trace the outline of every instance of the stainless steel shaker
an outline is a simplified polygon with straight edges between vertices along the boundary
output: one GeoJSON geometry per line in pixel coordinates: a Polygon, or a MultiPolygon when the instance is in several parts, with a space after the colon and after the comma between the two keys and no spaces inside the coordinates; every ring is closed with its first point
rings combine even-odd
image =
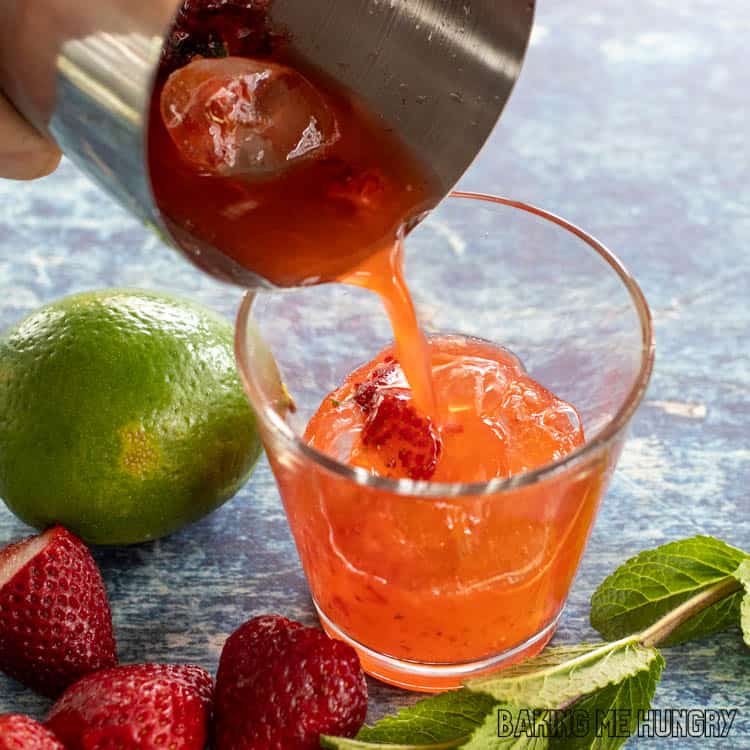
{"type": "MultiPolygon", "coordinates": [[[[498,120],[519,73],[533,22],[534,0],[270,0],[270,25],[283,30],[296,51],[351,91],[373,111],[382,116],[420,160],[431,165],[445,196],[476,156],[498,120]]],[[[189,236],[170,233],[160,215],[151,190],[146,155],[148,112],[162,46],[180,2],[169,0],[0,0],[0,84],[17,107],[37,128],[52,135],[69,158],[127,208],[189,254],[197,252],[189,236]]],[[[263,282],[229,263],[217,275],[248,287],[263,282]]],[[[210,250],[220,260],[221,247],[210,250]]]]}

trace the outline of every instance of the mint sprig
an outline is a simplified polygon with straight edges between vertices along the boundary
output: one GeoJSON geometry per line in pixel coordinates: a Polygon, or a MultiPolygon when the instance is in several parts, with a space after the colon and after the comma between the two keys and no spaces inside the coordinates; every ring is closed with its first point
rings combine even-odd
{"type": "Polygon", "coordinates": [[[549,648],[540,655],[502,671],[466,682],[465,688],[420,701],[413,706],[364,729],[353,739],[321,737],[321,745],[332,750],[618,750],[637,729],[640,719],[648,711],[665,663],[657,647],[704,636],[741,624],[745,641],[750,647],[750,555],[711,537],[694,537],[642,553],[628,561],[604,581],[592,598],[591,624],[614,642],[549,648]]]}
{"type": "Polygon", "coordinates": [[[627,712],[631,733],[637,726],[639,712],[648,711],[664,662],[657,649],[641,647],[633,637],[620,643],[551,648],[521,665],[510,668],[497,676],[469,681],[466,688],[424,700],[371,727],[365,727],[355,739],[323,737],[320,745],[331,750],[554,750],[583,749],[614,750],[625,742],[620,725],[615,733],[604,725],[620,713],[627,712]],[[589,717],[586,728],[581,732],[580,716],[589,717]]]}
{"type": "MultiPolygon", "coordinates": [[[[465,689],[451,692],[421,701],[372,727],[365,727],[354,740],[325,737],[321,743],[323,747],[338,750],[475,750],[490,748],[498,750],[539,750],[572,733],[566,730],[565,721],[572,722],[570,710],[584,700],[584,709],[605,720],[608,711],[626,708],[635,716],[638,710],[647,710],[664,662],[656,649],[642,647],[634,637],[617,643],[551,648],[534,658],[489,677],[468,681],[465,689]],[[501,731],[503,721],[508,730],[504,735],[501,731]]],[[[597,725],[592,724],[588,733],[592,742],[596,737],[597,725]]],[[[583,748],[586,736],[578,736],[578,747],[583,748]]]]}

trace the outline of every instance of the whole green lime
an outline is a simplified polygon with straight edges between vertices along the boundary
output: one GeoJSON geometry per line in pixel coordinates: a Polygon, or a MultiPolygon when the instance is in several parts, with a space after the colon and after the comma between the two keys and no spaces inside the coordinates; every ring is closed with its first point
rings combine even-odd
{"type": "Polygon", "coordinates": [[[20,519],[39,528],[59,522],[91,544],[128,544],[159,538],[203,517],[233,496],[246,481],[262,450],[254,418],[236,373],[230,324],[204,307],[164,295],[132,290],[109,290],[72,296],[34,311],[0,340],[0,496],[20,519]]]}

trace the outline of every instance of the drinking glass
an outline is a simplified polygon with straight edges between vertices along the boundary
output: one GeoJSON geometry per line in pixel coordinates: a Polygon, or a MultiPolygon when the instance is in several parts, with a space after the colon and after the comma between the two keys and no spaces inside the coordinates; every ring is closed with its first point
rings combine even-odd
{"type": "Polygon", "coordinates": [[[593,237],[551,213],[508,199],[456,192],[406,239],[406,274],[425,333],[457,334],[484,339],[512,350],[533,378],[578,409],[586,434],[585,444],[562,459],[521,475],[479,483],[451,484],[384,478],[347,465],[310,447],[301,436],[323,399],[352,372],[391,342],[392,332],[378,297],[363,289],[336,284],[276,292],[248,293],[239,312],[236,344],[239,367],[251,403],[257,414],[267,452],[320,619],[329,634],[354,646],[368,674],[408,689],[434,691],[456,687],[465,680],[539,653],[554,632],[604,494],[623,445],[627,426],[647,387],[655,355],[651,319],[642,291],[618,259],[593,237]]]}

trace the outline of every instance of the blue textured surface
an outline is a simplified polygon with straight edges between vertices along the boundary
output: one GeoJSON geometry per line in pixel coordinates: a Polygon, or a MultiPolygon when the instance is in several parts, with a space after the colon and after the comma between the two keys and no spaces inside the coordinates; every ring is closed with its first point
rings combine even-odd
{"type": "MultiPolygon", "coordinates": [[[[748,15],[746,2],[639,0],[624,5],[585,0],[574,3],[541,3],[534,40],[520,84],[490,145],[462,183],[463,188],[509,195],[542,205],[586,227],[617,252],[639,279],[654,310],[658,343],[657,366],[649,395],[634,423],[631,438],[598,521],[556,642],[566,643],[595,637],[588,624],[588,600],[597,583],[622,560],[644,547],[698,533],[709,533],[750,550],[750,483],[748,326],[750,321],[750,186],[748,15]]],[[[274,610],[313,623],[310,600],[270,472],[264,462],[239,497],[208,519],[168,539],[142,547],[97,552],[110,591],[122,661],[191,660],[214,670],[225,635],[251,615],[274,610]]],[[[8,325],[39,304],[74,291],[111,286],[162,288],[197,298],[232,317],[241,296],[193,270],[65,163],[56,175],[31,186],[0,181],[0,326],[8,325]]],[[[729,740],[631,740],[630,748],[701,747],[705,749],[750,747],[750,653],[734,632],[667,652],[668,668],[654,704],[658,707],[737,707],[740,715],[729,740]]],[[[0,712],[22,710],[41,716],[47,703],[0,676],[0,712]]],[[[401,692],[372,684],[373,718],[408,698],[401,692]]],[[[17,538],[29,530],[0,509],[0,543],[17,538]]]]}

